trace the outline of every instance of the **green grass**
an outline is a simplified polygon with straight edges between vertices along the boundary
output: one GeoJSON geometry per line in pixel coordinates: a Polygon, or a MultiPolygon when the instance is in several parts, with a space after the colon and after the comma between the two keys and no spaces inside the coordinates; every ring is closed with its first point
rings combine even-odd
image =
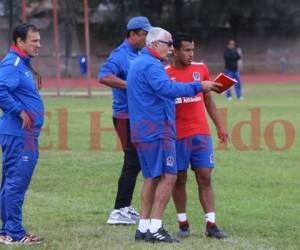
{"type": "MultiPolygon", "coordinates": [[[[111,97],[75,98],[68,97],[44,98],[47,111],[51,112],[51,119],[45,119],[49,131],[42,134],[40,144],[44,147],[52,143],[52,150],[41,150],[40,160],[27,195],[24,210],[24,223],[29,231],[45,237],[45,242],[34,249],[187,249],[300,249],[300,194],[299,183],[300,177],[299,162],[300,104],[299,100],[300,86],[296,84],[269,85],[249,84],[245,86],[245,100],[227,102],[223,96],[214,96],[219,108],[226,108],[228,129],[231,135],[232,130],[239,122],[251,119],[249,109],[260,108],[260,125],[259,150],[247,150],[243,151],[236,149],[237,138],[233,138],[227,150],[216,150],[216,166],[213,179],[216,198],[217,223],[230,235],[229,239],[222,241],[206,239],[203,235],[203,214],[198,201],[196,183],[191,171],[188,186],[188,214],[191,226],[192,236],[176,245],[136,243],[132,240],[137,226],[107,226],[106,219],[113,206],[122,160],[122,153],[115,150],[116,138],[114,132],[101,132],[101,150],[90,150],[90,112],[102,111],[101,127],[112,128],[111,115],[111,97]],[[271,121],[280,119],[291,123],[296,132],[293,145],[284,151],[276,151],[266,145],[264,137],[265,128],[271,121]],[[68,108],[68,151],[58,150],[58,140],[57,109],[68,108]]],[[[164,223],[167,229],[174,235],[177,230],[176,214],[173,203],[170,202],[165,212],[164,223]]],[[[276,144],[280,149],[285,143],[284,129],[279,125],[274,128],[274,136],[276,144]]],[[[245,126],[241,130],[244,145],[249,146],[251,141],[250,127],[245,126]]],[[[135,207],[139,208],[139,197],[142,181],[141,175],[138,180],[133,203],[135,207]]],[[[215,139],[214,127],[210,126],[215,139]]]]}

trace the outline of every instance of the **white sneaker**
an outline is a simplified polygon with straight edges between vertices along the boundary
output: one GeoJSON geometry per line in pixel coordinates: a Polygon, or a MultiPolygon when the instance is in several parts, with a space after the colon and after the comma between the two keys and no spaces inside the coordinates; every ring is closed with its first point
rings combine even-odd
{"type": "Polygon", "coordinates": [[[135,224],[136,222],[136,221],[132,219],[130,215],[128,213],[124,208],[119,209],[121,210],[112,210],[109,217],[107,221],[107,224],[127,224],[135,224]]]}
{"type": "Polygon", "coordinates": [[[244,100],[244,96],[240,96],[239,99],[240,100],[244,100]]]}
{"type": "Polygon", "coordinates": [[[137,222],[140,218],[140,214],[131,206],[127,207],[124,208],[126,212],[127,209],[127,213],[130,215],[131,219],[137,222]]]}
{"type": "Polygon", "coordinates": [[[228,102],[229,101],[232,101],[232,97],[227,97],[228,102]]]}

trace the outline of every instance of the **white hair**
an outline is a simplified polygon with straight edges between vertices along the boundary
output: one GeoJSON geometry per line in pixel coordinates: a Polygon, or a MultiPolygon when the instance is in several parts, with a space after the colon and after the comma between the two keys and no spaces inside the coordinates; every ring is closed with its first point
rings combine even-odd
{"type": "Polygon", "coordinates": [[[152,43],[153,42],[159,40],[163,40],[166,35],[171,34],[166,30],[165,30],[159,27],[152,27],[148,33],[146,37],[146,46],[149,47],[152,43]]]}

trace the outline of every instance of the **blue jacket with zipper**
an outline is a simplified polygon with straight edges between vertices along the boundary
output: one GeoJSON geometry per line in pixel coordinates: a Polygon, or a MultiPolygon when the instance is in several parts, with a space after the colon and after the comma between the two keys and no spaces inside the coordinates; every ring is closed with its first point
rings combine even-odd
{"type": "Polygon", "coordinates": [[[12,47],[9,52],[0,64],[0,107],[3,112],[2,116],[0,119],[0,135],[9,135],[25,137],[25,132],[35,137],[38,137],[43,124],[44,116],[44,106],[31,70],[30,64],[31,56],[26,56],[16,49],[12,47]],[[22,129],[22,120],[19,115],[24,109],[32,118],[34,126],[32,129],[22,129]]]}
{"type": "Polygon", "coordinates": [[[148,48],[144,48],[139,55],[133,62],[129,70],[127,78],[127,91],[129,114],[132,142],[149,142],[161,139],[168,139],[175,140],[175,98],[183,96],[195,96],[197,93],[202,91],[202,85],[198,82],[187,84],[176,82],[172,82],[166,73],[163,65],[157,56],[148,48]]]}

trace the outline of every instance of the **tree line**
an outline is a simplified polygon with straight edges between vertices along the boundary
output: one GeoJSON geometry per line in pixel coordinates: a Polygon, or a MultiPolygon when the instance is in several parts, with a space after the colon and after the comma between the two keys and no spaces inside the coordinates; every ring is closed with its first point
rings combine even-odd
{"type": "MultiPolygon", "coordinates": [[[[254,36],[267,35],[269,34],[293,38],[299,35],[300,17],[300,1],[296,0],[229,0],[156,0],[89,0],[89,8],[91,16],[99,14],[104,16],[101,20],[103,28],[100,30],[106,34],[119,33],[122,29],[129,18],[135,15],[144,15],[148,17],[154,25],[167,27],[172,31],[179,31],[177,30],[192,32],[198,37],[204,39],[208,39],[214,36],[216,32],[223,30],[227,32],[234,38],[244,33],[250,34],[254,36]],[[101,8],[105,11],[99,12],[101,8]]],[[[70,26],[82,23],[83,7],[83,0],[59,0],[60,21],[70,26]]],[[[1,0],[4,5],[5,11],[11,25],[20,18],[21,4],[21,0],[1,0]]],[[[31,4],[40,5],[51,2],[51,0],[26,0],[29,7],[31,4]]],[[[29,18],[47,14],[47,12],[43,13],[43,9],[39,8],[36,12],[29,13],[29,18]]]]}

